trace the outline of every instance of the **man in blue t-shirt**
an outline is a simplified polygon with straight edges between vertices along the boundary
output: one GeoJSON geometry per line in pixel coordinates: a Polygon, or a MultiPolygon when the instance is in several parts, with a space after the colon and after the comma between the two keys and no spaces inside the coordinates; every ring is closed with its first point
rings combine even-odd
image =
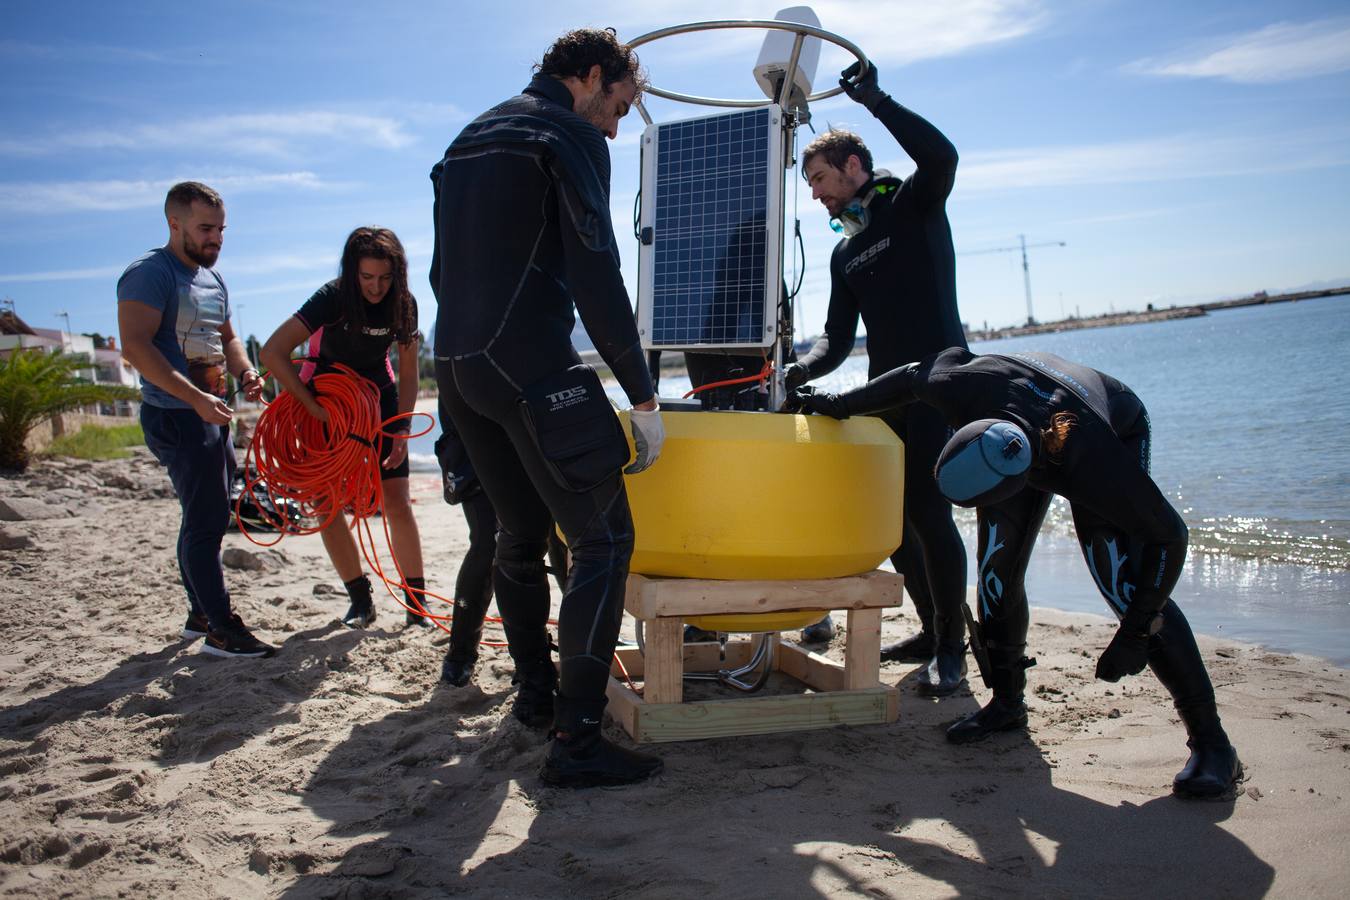
{"type": "Polygon", "coordinates": [[[117,284],[119,326],[124,358],[142,374],[141,422],[148,447],[167,469],[183,510],[176,555],[189,606],[183,637],[205,637],[203,652],[224,657],[261,657],[273,655],[275,648],[255,638],[232,608],[220,560],[220,546],[230,519],[229,493],[236,462],[229,431],[233,411],[226,403],[226,373],[234,374],[251,402],[262,397],[263,384],[231,326],[228,292],[214,266],[222,244],[225,221],[224,203],[216,191],[198,182],[183,182],[170,189],[164,205],[170,233],[168,245],[148,252],[128,266],[117,284]]]}

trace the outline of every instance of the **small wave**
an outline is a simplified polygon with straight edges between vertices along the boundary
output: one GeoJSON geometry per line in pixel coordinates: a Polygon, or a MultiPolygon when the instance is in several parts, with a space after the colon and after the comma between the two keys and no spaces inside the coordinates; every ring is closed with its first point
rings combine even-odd
{"type": "MultiPolygon", "coordinates": [[[[1190,536],[1189,552],[1217,554],[1241,559],[1292,564],[1332,570],[1350,571],[1350,522],[1336,520],[1296,521],[1258,517],[1225,516],[1186,521],[1190,536]]],[[[1076,539],[1070,506],[1062,497],[1055,497],[1047,513],[1042,529],[1042,534],[1076,539]]],[[[964,534],[976,535],[976,516],[974,510],[956,509],[955,517],[964,534]]],[[[972,543],[967,550],[974,552],[972,543]]]]}

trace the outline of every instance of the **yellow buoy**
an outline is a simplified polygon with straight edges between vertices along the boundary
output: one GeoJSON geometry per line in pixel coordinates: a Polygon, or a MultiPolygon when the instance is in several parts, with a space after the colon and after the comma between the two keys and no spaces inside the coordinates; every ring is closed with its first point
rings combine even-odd
{"type": "MultiPolygon", "coordinates": [[[[660,459],[647,471],[625,479],[636,528],[636,545],[630,568],[633,573],[657,576],[743,580],[780,580],[840,577],[871,571],[899,546],[902,532],[903,445],[880,419],[860,416],[839,422],[826,417],[748,412],[662,412],[666,438],[660,459]]],[[[627,412],[620,413],[627,433],[627,412]]]]}

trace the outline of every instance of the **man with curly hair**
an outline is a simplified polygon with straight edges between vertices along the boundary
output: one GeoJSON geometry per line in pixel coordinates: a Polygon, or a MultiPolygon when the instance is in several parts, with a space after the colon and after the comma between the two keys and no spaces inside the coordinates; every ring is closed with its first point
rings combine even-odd
{"type": "Polygon", "coordinates": [[[645,86],[636,55],[609,30],[579,29],[564,35],[547,51],[525,91],[485,112],[459,134],[434,169],[436,242],[430,280],[440,303],[434,339],[439,397],[499,518],[494,589],[520,687],[511,713],[526,724],[552,724],[552,740],[540,775],[548,783],[572,787],[638,782],[661,770],[660,758],[620,748],[600,736],[609,673],[619,628],[635,531],[620,471],[628,461],[628,445],[596,374],[582,364],[570,340],[576,313],[630,401],[636,459],[623,471],[640,472],[656,460],[665,435],[623,279],[609,209],[610,160],[606,144],[645,86]],[[554,667],[546,627],[550,603],[544,556],[554,520],[567,539],[573,563],[558,615],[559,668],[554,667]]]}

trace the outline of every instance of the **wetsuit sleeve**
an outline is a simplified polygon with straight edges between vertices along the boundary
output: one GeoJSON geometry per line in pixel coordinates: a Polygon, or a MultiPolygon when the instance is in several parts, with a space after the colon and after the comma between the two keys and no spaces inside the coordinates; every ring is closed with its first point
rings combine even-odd
{"type": "Polygon", "coordinates": [[[338,322],[342,316],[337,299],[337,292],[331,289],[331,285],[324,285],[307,300],[294,315],[297,320],[304,324],[311,334],[321,328],[338,322]]]}
{"type": "Polygon", "coordinates": [[[568,189],[564,183],[559,190],[559,216],[567,283],[577,310],[588,335],[633,405],[645,402],[655,396],[652,380],[640,343],[635,320],[612,241],[597,243],[587,223],[574,221],[575,197],[568,198],[568,189]]]}
{"type": "Polygon", "coordinates": [[[824,333],[809,352],[797,360],[797,364],[807,369],[807,381],[827,374],[837,368],[850,354],[855,343],[859,316],[859,305],[844,277],[839,260],[841,255],[837,246],[831,258],[831,293],[824,333]]]}
{"type": "Polygon", "coordinates": [[[906,183],[911,186],[916,200],[925,207],[943,204],[953,189],[959,154],[953,144],[933,125],[887,96],[876,108],[875,115],[890,132],[905,151],[916,163],[917,169],[906,183]]]}
{"type": "Polygon", "coordinates": [[[919,382],[919,363],[910,363],[891,370],[857,388],[839,395],[850,415],[869,415],[912,403],[918,400],[915,389],[919,382]]]}
{"type": "Polygon", "coordinates": [[[1130,607],[1153,613],[1165,605],[1183,569],[1188,543],[1188,530],[1183,520],[1124,444],[1113,438],[1092,442],[1095,446],[1081,448],[1081,462],[1071,468],[1075,473],[1071,503],[1082,504],[1127,534],[1140,549],[1138,585],[1130,607]]]}
{"type": "MultiPolygon", "coordinates": [[[[435,165],[431,171],[430,176],[433,186],[433,214],[432,218],[433,230],[438,230],[440,219],[440,179],[444,163],[444,159],[435,165]]],[[[439,302],[440,273],[441,265],[439,240],[433,240],[433,249],[429,272],[429,282],[434,294],[439,302]]]]}

